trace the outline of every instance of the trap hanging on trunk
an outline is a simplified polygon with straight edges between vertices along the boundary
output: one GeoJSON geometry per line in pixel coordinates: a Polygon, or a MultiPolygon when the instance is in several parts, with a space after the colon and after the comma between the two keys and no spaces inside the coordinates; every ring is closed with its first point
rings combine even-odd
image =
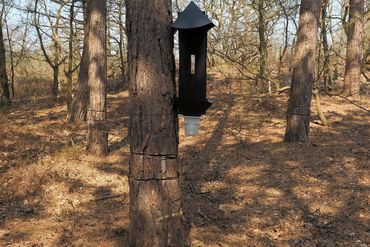
{"type": "Polygon", "coordinates": [[[179,95],[176,101],[178,113],[184,115],[185,121],[185,129],[186,135],[196,135],[199,130],[200,120],[201,116],[206,114],[207,109],[212,105],[207,99],[207,84],[206,86],[207,76],[206,60],[207,58],[207,34],[209,30],[215,26],[209,19],[204,12],[202,12],[194,2],[190,2],[190,3],[183,12],[179,13],[178,19],[172,24],[172,28],[179,31],[179,95]]]}

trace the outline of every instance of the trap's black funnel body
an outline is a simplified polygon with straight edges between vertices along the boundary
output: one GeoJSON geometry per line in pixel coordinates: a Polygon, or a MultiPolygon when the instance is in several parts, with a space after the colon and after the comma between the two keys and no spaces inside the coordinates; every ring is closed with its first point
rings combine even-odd
{"type": "Polygon", "coordinates": [[[204,12],[202,12],[196,4],[192,1],[191,1],[189,5],[186,7],[184,11],[179,13],[179,16],[177,20],[172,24],[172,28],[176,29],[177,30],[186,30],[200,28],[205,28],[207,31],[215,26],[209,19],[204,12]]]}
{"type": "Polygon", "coordinates": [[[209,19],[204,12],[201,11],[194,2],[191,2],[181,14],[180,12],[178,19],[173,23],[172,28],[179,31],[179,48],[180,52],[179,61],[179,95],[176,102],[177,104],[179,114],[182,114],[186,116],[199,116],[204,115],[211,104],[207,99],[207,88],[206,84],[207,78],[206,68],[207,50],[207,32],[215,26],[209,19]]]}

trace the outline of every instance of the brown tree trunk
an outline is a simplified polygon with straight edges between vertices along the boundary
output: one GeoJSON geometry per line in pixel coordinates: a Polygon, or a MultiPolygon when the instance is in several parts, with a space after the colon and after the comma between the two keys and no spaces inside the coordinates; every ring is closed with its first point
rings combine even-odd
{"type": "Polygon", "coordinates": [[[73,92],[72,88],[73,82],[73,74],[68,72],[66,75],[67,85],[67,94],[66,98],[67,104],[67,114],[70,115],[71,108],[73,97],[73,92]]]}
{"type": "Polygon", "coordinates": [[[318,23],[320,12],[321,1],[313,0],[302,0],[301,3],[299,26],[297,36],[296,50],[295,51],[290,97],[288,105],[287,120],[287,125],[285,137],[285,142],[307,142],[309,134],[310,110],[312,95],[313,84],[315,79],[316,55],[318,23]]]}
{"type": "Polygon", "coordinates": [[[87,150],[90,154],[99,155],[106,155],[107,153],[108,140],[107,119],[107,96],[106,92],[107,76],[106,44],[107,40],[106,34],[107,30],[106,24],[107,18],[107,10],[106,1],[98,0],[90,0],[89,13],[90,11],[90,18],[89,23],[90,27],[89,31],[88,60],[88,66],[89,104],[87,116],[88,123],[87,144],[87,150]]]}
{"type": "Polygon", "coordinates": [[[73,61],[74,63],[73,56],[73,47],[74,31],[74,25],[73,27],[74,21],[74,13],[75,1],[77,0],[72,0],[70,8],[69,21],[69,32],[70,30],[68,45],[68,69],[66,73],[65,73],[67,80],[67,110],[69,115],[70,115],[72,102],[73,98],[73,90],[72,86],[73,82],[73,61]]]}
{"type": "Polygon", "coordinates": [[[259,20],[258,24],[259,42],[259,56],[260,54],[259,63],[259,82],[260,86],[264,93],[268,91],[271,92],[271,88],[267,81],[266,80],[266,74],[267,52],[267,44],[265,32],[266,32],[266,24],[265,17],[264,0],[259,0],[258,3],[258,10],[259,20]]]}
{"type": "Polygon", "coordinates": [[[282,74],[283,60],[284,59],[288,48],[289,34],[289,16],[287,15],[285,16],[284,39],[284,46],[282,50],[283,51],[280,51],[278,69],[278,74],[279,82],[282,82],[283,80],[281,73],[282,74]]]}
{"type": "Polygon", "coordinates": [[[74,94],[71,106],[71,109],[68,116],[68,120],[71,122],[82,121],[86,121],[87,117],[87,110],[89,98],[88,77],[88,65],[89,33],[90,28],[89,27],[89,4],[90,0],[83,0],[84,12],[84,38],[83,49],[81,58],[80,69],[76,87],[74,91],[74,94]]]}
{"type": "MultiPolygon", "coordinates": [[[[11,90],[11,98],[14,99],[15,95],[15,70],[14,55],[12,39],[12,36],[9,30],[9,26],[6,19],[5,17],[3,25],[5,25],[6,35],[6,37],[8,41],[9,52],[10,66],[10,81],[9,86],[11,90]]],[[[4,4],[4,0],[3,0],[3,4],[4,4]]]]}
{"type": "Polygon", "coordinates": [[[347,31],[347,42],[346,63],[343,93],[347,95],[359,95],[360,91],[361,73],[361,67],[362,51],[363,47],[362,43],[363,39],[363,22],[364,4],[364,0],[350,0],[349,19],[349,23],[347,31]]]}
{"type": "Polygon", "coordinates": [[[1,85],[0,90],[0,106],[6,105],[10,105],[11,104],[9,86],[7,74],[6,65],[6,61],[5,56],[6,58],[3,34],[3,24],[1,20],[0,21],[0,77],[1,75],[0,81],[1,85]]]}
{"type": "Polygon", "coordinates": [[[175,66],[173,52],[173,34],[170,26],[172,19],[171,12],[172,8],[170,0],[159,0],[154,3],[142,0],[126,0],[127,14],[128,55],[130,90],[130,169],[129,181],[130,185],[130,223],[129,246],[134,247],[143,247],[147,246],[160,247],[186,247],[186,238],[182,208],[182,200],[179,182],[179,168],[177,160],[178,154],[178,122],[176,110],[174,106],[175,94],[175,66]]]}
{"type": "Polygon", "coordinates": [[[323,48],[324,61],[323,66],[323,83],[324,87],[329,88],[333,87],[332,86],[332,78],[330,66],[331,63],[329,46],[328,41],[328,24],[327,15],[329,4],[329,0],[323,0],[323,2],[321,14],[321,37],[323,48]]]}
{"type": "Polygon", "coordinates": [[[59,65],[55,65],[53,68],[53,76],[52,93],[52,97],[53,101],[56,101],[58,97],[59,91],[59,65]]]}
{"type": "Polygon", "coordinates": [[[34,11],[34,18],[33,23],[36,29],[37,35],[39,39],[40,43],[40,47],[46,61],[53,70],[53,75],[52,94],[52,98],[55,102],[57,100],[59,92],[59,66],[65,61],[61,57],[61,47],[59,35],[59,23],[60,23],[62,7],[59,7],[55,16],[55,23],[51,24],[53,48],[53,59],[49,55],[44,44],[43,37],[43,32],[40,25],[40,17],[41,13],[38,10],[38,6],[39,0],[35,0],[34,11]]]}
{"type": "Polygon", "coordinates": [[[120,3],[119,6],[119,47],[120,63],[121,75],[121,79],[119,83],[117,85],[116,91],[117,90],[123,89],[126,83],[126,75],[124,57],[124,49],[125,51],[124,44],[124,26],[122,18],[123,12],[123,3],[120,3]]]}

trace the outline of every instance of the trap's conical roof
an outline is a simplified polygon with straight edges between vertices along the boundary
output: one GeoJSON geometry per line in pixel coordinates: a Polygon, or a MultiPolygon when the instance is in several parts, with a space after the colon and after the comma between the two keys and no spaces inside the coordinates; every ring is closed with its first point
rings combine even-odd
{"type": "Polygon", "coordinates": [[[179,16],[177,20],[172,24],[172,28],[179,29],[192,29],[204,27],[211,28],[215,26],[209,19],[205,13],[201,11],[197,5],[192,1],[190,3],[185,9],[179,16]]]}

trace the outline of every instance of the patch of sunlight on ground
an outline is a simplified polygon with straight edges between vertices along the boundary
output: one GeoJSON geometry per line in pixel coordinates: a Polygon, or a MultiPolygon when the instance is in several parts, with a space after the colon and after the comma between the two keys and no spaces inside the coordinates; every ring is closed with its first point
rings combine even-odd
{"type": "Polygon", "coordinates": [[[268,170],[271,166],[270,164],[266,163],[261,163],[259,164],[250,165],[250,164],[241,165],[231,168],[228,172],[231,176],[235,176],[240,182],[247,182],[251,180],[257,179],[259,177],[263,175],[263,171],[268,170]]]}
{"type": "Polygon", "coordinates": [[[305,185],[298,185],[293,187],[293,193],[307,205],[311,213],[318,211],[323,214],[334,215],[344,207],[344,202],[346,198],[340,197],[335,193],[331,193],[329,186],[321,184],[322,185],[311,185],[307,184],[305,185]],[[338,200],[337,198],[342,198],[338,200]]]}

